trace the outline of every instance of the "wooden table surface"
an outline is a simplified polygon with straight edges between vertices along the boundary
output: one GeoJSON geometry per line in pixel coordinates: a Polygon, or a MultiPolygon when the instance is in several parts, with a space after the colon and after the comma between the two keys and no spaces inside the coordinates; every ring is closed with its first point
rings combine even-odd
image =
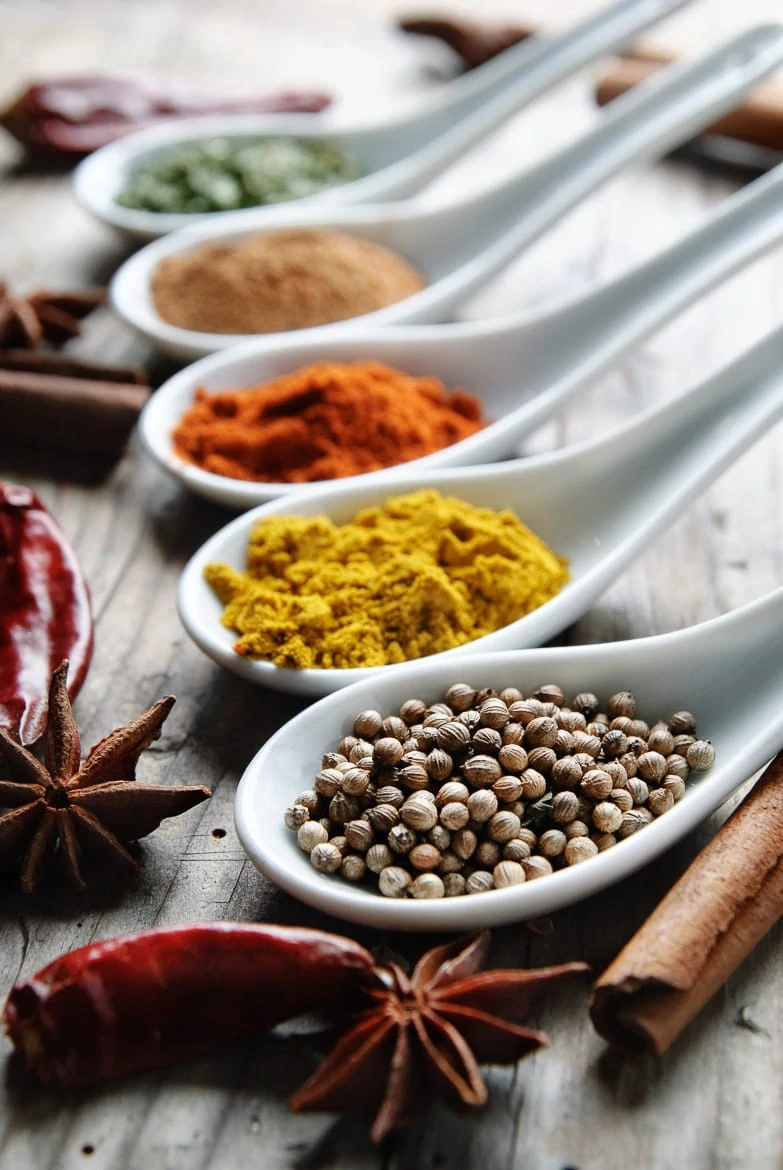
{"type": "MultiPolygon", "coordinates": [[[[774,930],[663,1061],[627,1067],[608,1057],[588,1022],[584,986],[559,994],[534,1021],[552,1035],[551,1049],[510,1069],[488,1070],[491,1101],[483,1115],[463,1119],[433,1104],[404,1135],[375,1150],[361,1121],[289,1114],[284,1097],[312,1069],[316,1055],[305,1041],[262,1038],[198,1063],[82,1094],[55,1095],[27,1085],[8,1060],[0,1101],[1,1170],[97,1168],[212,1170],[263,1167],[564,1170],[771,1168],[783,1164],[781,934],[774,930]]],[[[212,800],[164,826],[144,844],[141,881],[120,904],[20,897],[9,878],[0,883],[0,993],[64,951],[130,929],[220,918],[305,923],[342,929],[277,892],[247,862],[231,826],[236,780],[258,746],[303,704],[244,684],[204,659],[183,634],[175,612],[176,582],[186,558],[229,517],[172,484],[133,447],[102,483],[78,483],[77,469],[17,449],[0,454],[0,475],[39,490],[78,551],[92,590],[96,622],[96,655],[76,708],[86,746],[169,691],[179,696],[162,738],[142,760],[141,776],[153,782],[210,784],[212,800]]],[[[270,90],[279,85],[326,86],[340,96],[345,115],[388,112],[443,76],[450,63],[445,49],[409,41],[391,29],[396,0],[290,0],[285,4],[194,0],[5,0],[0,9],[0,76],[8,93],[26,77],[102,69],[167,69],[179,75],[270,90]]],[[[783,580],[783,431],[775,427],[625,573],[564,640],[578,642],[638,637],[700,622],[760,596],[783,580]]],[[[687,231],[737,186],[737,179],[668,162],[626,172],[574,212],[465,310],[471,316],[543,306],[612,277],[687,231]]],[[[528,450],[542,450],[603,433],[654,403],[670,400],[777,324],[783,314],[783,279],[779,252],[755,264],[635,352],[528,442],[528,450]]],[[[72,201],[66,176],[26,171],[10,143],[0,145],[0,274],[22,287],[77,285],[107,278],[127,252],[123,242],[88,218],[72,201]]],[[[714,823],[623,884],[555,917],[552,934],[536,934],[522,925],[496,932],[491,958],[500,965],[539,965],[580,958],[602,969],[687,864],[714,823]]],[[[587,74],[542,100],[437,184],[443,199],[502,174],[513,159],[537,156],[574,136],[595,118],[587,74]]],[[[696,50],[753,21],[779,16],[779,0],[704,0],[651,36],[659,44],[696,50]]],[[[150,360],[148,351],[105,310],[90,320],[77,352],[110,361],[150,360]]],[[[565,24],[590,10],[590,0],[528,0],[518,15],[565,24]]],[[[347,929],[414,958],[426,941],[347,929]]],[[[511,18],[518,5],[486,0],[483,12],[511,18]]]]}

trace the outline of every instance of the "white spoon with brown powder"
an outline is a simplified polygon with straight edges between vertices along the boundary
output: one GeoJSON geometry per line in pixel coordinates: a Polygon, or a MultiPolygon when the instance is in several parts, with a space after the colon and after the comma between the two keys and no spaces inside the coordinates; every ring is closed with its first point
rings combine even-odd
{"type": "MultiPolygon", "coordinates": [[[[331,228],[382,244],[409,260],[428,282],[423,289],[381,310],[293,334],[301,343],[343,335],[359,335],[360,331],[382,325],[442,321],[602,182],[630,161],[654,157],[689,139],[706,124],[733,107],[783,59],[783,26],[766,25],[747,32],[693,64],[671,66],[642,86],[616,100],[600,115],[597,128],[534,168],[524,168],[494,188],[445,207],[419,209],[411,202],[352,208],[289,205],[272,215],[267,209],[238,212],[172,234],[147,246],[127,261],[115,276],[110,290],[118,313],[158,348],[181,358],[197,357],[248,339],[248,335],[197,332],[167,323],[156,310],[152,294],[152,278],[160,262],[205,244],[237,242],[275,227],[331,228]]],[[[290,334],[266,334],[263,343],[271,354],[290,334]]]]}
{"type": "Polygon", "coordinates": [[[709,379],[678,398],[646,412],[636,420],[599,439],[545,455],[494,465],[425,472],[384,482],[336,484],[298,493],[246,512],[210,538],[189,561],[180,580],[178,599],[180,619],[199,648],[216,662],[257,685],[304,695],[324,695],[361,680],[370,685],[402,668],[392,665],[371,668],[295,670],[238,655],[233,649],[237,635],[221,624],[222,606],[203,577],[206,565],[223,562],[241,572],[246,569],[248,541],[255,526],[270,517],[287,514],[307,517],[325,515],[339,525],[352,519],[361,509],[383,505],[389,497],[431,488],[479,507],[511,510],[569,564],[571,579],[551,600],[510,624],[459,647],[419,660],[425,663],[448,663],[455,676],[466,669],[473,654],[541,645],[574,623],[645,548],[682,514],[683,510],[783,415],[783,327],[709,379]]]}
{"type": "Polygon", "coordinates": [[[174,450],[172,433],[200,387],[212,393],[263,383],[314,362],[377,361],[418,376],[437,376],[448,387],[463,387],[477,394],[489,423],[479,432],[439,451],[389,469],[308,486],[367,484],[399,475],[410,477],[422,470],[461,466],[511,457],[522,440],[633,347],[700,296],[783,239],[783,165],[725,201],[698,230],[616,281],[542,315],[522,314],[486,321],[424,326],[393,326],[369,330],[356,337],[301,342],[294,336],[271,353],[254,341],[202,359],[172,377],[150,398],[139,421],[139,434],[152,457],[189,490],[229,507],[243,510],[302,489],[298,484],[243,481],[214,473],[184,461],[174,450]]]}

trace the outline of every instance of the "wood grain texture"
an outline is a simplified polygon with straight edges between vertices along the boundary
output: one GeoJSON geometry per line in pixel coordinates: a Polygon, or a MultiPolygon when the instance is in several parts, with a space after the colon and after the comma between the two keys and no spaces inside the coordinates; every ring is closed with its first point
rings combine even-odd
{"type": "MultiPolygon", "coordinates": [[[[371,1148],[363,1122],[289,1115],[284,1096],[312,1069],[316,1055],[303,1040],[262,1039],[192,1065],[86,1094],[46,1094],[25,1084],[0,1044],[6,1074],[0,1092],[0,1170],[236,1170],[240,1167],[414,1170],[496,1170],[624,1170],[635,1163],[651,1170],[770,1170],[783,1164],[783,981],[779,973],[780,929],[771,934],[667,1056],[656,1064],[628,1068],[608,1058],[588,1022],[584,989],[568,988],[534,1020],[552,1034],[552,1048],[511,1070],[490,1070],[491,1102],[481,1119],[456,1117],[433,1105],[409,1132],[379,1151],[371,1148]]],[[[153,782],[211,784],[213,800],[164,826],[145,845],[142,879],[123,904],[23,901],[5,878],[0,884],[0,993],[65,950],[124,930],[216,918],[304,922],[343,930],[277,892],[247,863],[232,829],[232,802],[239,774],[264,739],[302,706],[298,701],[247,686],[206,661],[188,642],[175,616],[175,588],[183,562],[229,515],[185,494],[132,449],[106,480],[92,483],[79,466],[3,449],[0,474],[39,490],[77,549],[92,589],[97,622],[96,657],[76,707],[86,746],[169,690],[179,696],[162,738],[143,759],[140,775],[153,782]]],[[[416,6],[390,0],[265,0],[156,0],[6,0],[0,7],[0,76],[9,95],[26,77],[99,69],[162,69],[212,84],[229,79],[243,87],[325,86],[340,94],[345,115],[388,112],[434,83],[451,65],[443,49],[407,40],[391,29],[391,13],[416,6]]],[[[783,581],[783,432],[775,428],[640,558],[565,639],[576,642],[637,637],[702,621],[763,594],[783,581]]],[[[676,162],[626,172],[581,206],[465,310],[471,316],[544,306],[609,278],[685,233],[737,184],[676,162]]],[[[676,397],[782,320],[783,268],[778,250],[684,314],[528,441],[526,450],[543,450],[606,432],[647,405],[676,397]]],[[[123,243],[83,214],[70,197],[67,177],[26,171],[12,145],[0,144],[0,273],[24,288],[92,283],[106,278],[126,254],[123,243]]],[[[711,827],[706,827],[624,884],[556,917],[552,935],[535,935],[522,926],[496,932],[493,962],[538,965],[582,957],[603,968],[693,856],[711,827]]],[[[517,157],[535,158],[579,133],[595,116],[585,75],[540,101],[433,186],[432,199],[485,184],[517,157]]],[[[779,18],[779,0],[702,0],[649,38],[673,48],[705,46],[755,20],[779,18]]],[[[149,361],[144,348],[104,309],[88,322],[77,352],[98,361],[149,361]]],[[[589,0],[486,0],[486,14],[563,25],[590,10],[589,0]]],[[[412,959],[428,940],[348,930],[369,943],[387,943],[412,959]]],[[[439,9],[470,12],[470,5],[441,3],[439,9]]]]}

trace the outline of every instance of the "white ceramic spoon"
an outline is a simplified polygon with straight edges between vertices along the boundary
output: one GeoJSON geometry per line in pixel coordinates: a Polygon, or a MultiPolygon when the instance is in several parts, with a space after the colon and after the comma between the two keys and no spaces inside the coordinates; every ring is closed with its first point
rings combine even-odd
{"type": "MultiPolygon", "coordinates": [[[[392,323],[415,323],[442,320],[589,193],[629,161],[656,156],[689,139],[705,125],[733,107],[783,59],[783,26],[766,25],[747,32],[695,63],[670,66],[643,85],[615,100],[599,117],[596,129],[533,168],[524,168],[494,188],[451,205],[421,208],[411,201],[364,207],[297,206],[241,211],[173,233],[146,246],[122,265],[111,283],[111,296],[116,312],[158,348],[186,360],[247,340],[247,335],[215,334],[186,330],[167,323],[156,313],[151,294],[151,278],[161,259],[206,243],[234,241],[272,227],[299,226],[339,228],[384,244],[410,259],[429,281],[421,291],[374,313],[296,333],[301,343],[392,323]]],[[[267,334],[264,341],[271,349],[291,334],[267,334]]]]}
{"type": "Polygon", "coordinates": [[[292,115],[225,115],[182,120],[133,134],[92,154],[77,168],[73,180],[76,197],[93,215],[136,238],[151,239],[221,213],[193,214],[164,214],[122,207],[115,200],[138,165],[169,155],[176,147],[218,136],[242,140],[289,134],[337,142],[360,161],[364,177],[307,199],[355,204],[405,196],[418,191],[474,145],[533,100],[598,57],[628,45],[636,35],[683,6],[689,0],[621,0],[559,35],[533,37],[451,83],[420,108],[384,123],[342,129],[332,116],[292,115]]]}
{"type": "Polygon", "coordinates": [[[376,927],[404,930],[463,930],[504,924],[547,914],[597,892],[643,867],[696,826],[783,746],[783,588],[753,604],[702,625],[651,638],[605,644],[485,654],[458,663],[427,660],[409,664],[328,697],[301,713],[270,738],[247,767],[236,794],[235,817],[240,840],[255,865],[278,886],[324,913],[376,927]],[[651,722],[680,708],[694,711],[699,734],[713,741],[717,759],[710,771],[692,779],[682,800],[669,812],[615,846],[584,863],[511,888],[475,895],[428,901],[387,899],[372,890],[317,873],[282,822],[283,812],[312,781],[320,767],[320,757],[350,731],[355,714],[370,707],[391,714],[410,696],[436,702],[454,681],[464,681],[475,687],[517,687],[527,694],[545,682],[558,682],[569,697],[586,689],[604,700],[615,691],[629,689],[637,696],[641,715],[651,722]]]}
{"type": "Polygon", "coordinates": [[[783,332],[781,328],[713,377],[677,399],[640,415],[639,419],[600,439],[548,454],[497,465],[428,472],[384,483],[325,488],[293,495],[246,512],[215,534],[190,560],[181,576],[178,599],[180,617],[189,635],[206,654],[241,677],[264,686],[300,694],[323,695],[357,681],[386,676],[398,667],[294,670],[237,655],[232,648],[236,636],[219,622],[223,608],[203,578],[204,567],[211,562],[225,562],[243,571],[250,532],[257,523],[275,514],[326,515],[343,524],[365,507],[382,504],[392,495],[433,488],[478,506],[512,510],[570,564],[572,580],[553,599],[516,622],[458,648],[428,657],[427,662],[448,662],[452,671],[462,670],[459,661],[486,650],[505,650],[541,645],[576,621],[639,553],[783,413],[783,332]]]}
{"type": "Polygon", "coordinates": [[[364,332],[360,337],[298,342],[295,335],[273,352],[249,342],[198,361],[172,377],[149,400],[139,420],[139,434],[152,457],[187,488],[227,506],[242,510],[291,493],[291,483],[254,483],[224,477],[184,462],[175,452],[170,435],[201,386],[211,392],[258,384],[312,362],[377,360],[414,374],[438,376],[447,386],[462,386],[476,392],[492,422],[478,433],[443,450],[390,469],[340,480],[341,486],[417,474],[418,470],[472,464],[510,457],[520,442],[569,398],[621,358],[624,353],[705,292],[783,239],[783,169],[782,165],[723,203],[701,228],[649,262],[600,289],[541,315],[521,314],[493,320],[428,326],[392,326],[364,332]]]}

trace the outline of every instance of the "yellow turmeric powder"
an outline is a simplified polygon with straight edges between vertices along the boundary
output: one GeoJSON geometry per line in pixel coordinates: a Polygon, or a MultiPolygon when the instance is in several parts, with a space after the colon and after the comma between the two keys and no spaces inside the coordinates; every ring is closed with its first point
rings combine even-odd
{"type": "Polygon", "coordinates": [[[293,668],[374,667],[418,658],[462,645],[510,623],[551,599],[569,579],[567,565],[510,510],[494,512],[429,489],[388,499],[384,506],[364,509],[349,522],[338,526],[327,517],[274,516],[257,524],[249,541],[247,571],[239,572],[224,563],[207,565],[204,576],[225,607],[222,623],[240,635],[234,647],[238,654],[293,668]]]}

